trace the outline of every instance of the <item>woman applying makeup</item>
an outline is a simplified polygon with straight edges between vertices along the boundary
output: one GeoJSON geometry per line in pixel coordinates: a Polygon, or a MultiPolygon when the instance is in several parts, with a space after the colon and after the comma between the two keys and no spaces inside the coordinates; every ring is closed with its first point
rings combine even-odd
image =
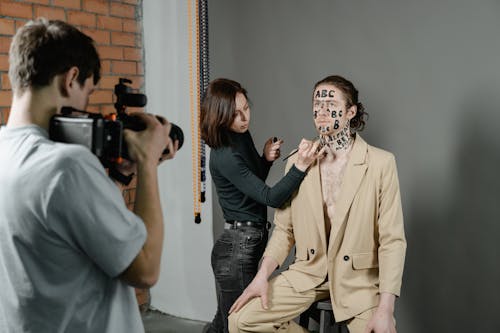
{"type": "Polygon", "coordinates": [[[214,221],[214,223],[225,223],[223,234],[216,240],[212,252],[211,260],[216,282],[218,308],[214,319],[208,328],[207,332],[227,333],[227,318],[230,307],[254,277],[268,238],[267,206],[276,207],[283,205],[298,188],[304,177],[307,169],[323,152],[317,152],[318,144],[303,139],[299,146],[297,161],[287,174],[272,187],[268,186],[265,182],[273,161],[280,157],[280,147],[283,141],[271,138],[266,141],[262,156],[257,152],[249,130],[251,114],[246,91],[239,83],[228,79],[216,79],[210,83],[201,107],[200,125],[202,138],[211,149],[209,166],[225,221],[214,221]]]}

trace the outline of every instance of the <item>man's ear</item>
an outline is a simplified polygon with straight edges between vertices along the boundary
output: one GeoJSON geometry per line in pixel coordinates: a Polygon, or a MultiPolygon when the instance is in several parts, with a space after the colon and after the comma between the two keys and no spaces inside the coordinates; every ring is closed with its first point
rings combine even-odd
{"type": "Polygon", "coordinates": [[[60,81],[60,87],[59,87],[61,95],[64,97],[69,97],[69,92],[70,90],[75,88],[75,84],[77,83],[77,79],[79,74],[79,70],[77,66],[72,66],[66,73],[62,74],[62,77],[60,81]]]}
{"type": "Polygon", "coordinates": [[[357,105],[355,104],[351,106],[347,109],[347,118],[350,120],[355,117],[355,116],[357,112],[357,105]]]}

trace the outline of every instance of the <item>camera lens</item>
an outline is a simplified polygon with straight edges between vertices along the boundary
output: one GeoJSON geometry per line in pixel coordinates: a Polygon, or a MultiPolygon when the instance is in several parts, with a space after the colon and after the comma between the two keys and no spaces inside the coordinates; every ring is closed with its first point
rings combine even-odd
{"type": "Polygon", "coordinates": [[[180,149],[181,148],[183,144],[184,138],[183,132],[181,128],[173,123],[171,123],[171,129],[169,135],[172,141],[178,140],[179,142],[178,149],[180,149]]]}
{"type": "MultiPolygon", "coordinates": [[[[178,151],[182,147],[184,139],[184,137],[182,129],[178,126],[173,123],[169,123],[171,124],[171,129],[169,135],[169,136],[174,144],[175,139],[176,140],[178,140],[178,151]]],[[[167,148],[165,148],[163,152],[163,154],[169,154],[169,149],[167,148]]]]}

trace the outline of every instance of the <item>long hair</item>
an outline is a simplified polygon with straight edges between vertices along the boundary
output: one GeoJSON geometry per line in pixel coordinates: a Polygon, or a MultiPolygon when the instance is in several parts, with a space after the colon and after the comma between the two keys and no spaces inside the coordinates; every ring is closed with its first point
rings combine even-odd
{"type": "Polygon", "coordinates": [[[218,148],[231,145],[229,134],[230,127],[234,120],[236,115],[236,104],[235,99],[237,93],[242,93],[247,99],[247,91],[237,82],[229,79],[219,78],[210,82],[201,106],[201,114],[200,121],[201,137],[210,148],[218,148]]]}
{"type": "Polygon", "coordinates": [[[358,101],[358,91],[355,87],[352,82],[340,76],[336,75],[331,75],[321,80],[316,83],[313,90],[313,94],[317,87],[322,84],[329,84],[333,85],[343,92],[343,94],[347,101],[347,108],[348,108],[356,104],[357,108],[357,112],[355,116],[350,120],[350,126],[352,130],[357,131],[361,131],[364,129],[368,115],[362,103],[358,101]]]}

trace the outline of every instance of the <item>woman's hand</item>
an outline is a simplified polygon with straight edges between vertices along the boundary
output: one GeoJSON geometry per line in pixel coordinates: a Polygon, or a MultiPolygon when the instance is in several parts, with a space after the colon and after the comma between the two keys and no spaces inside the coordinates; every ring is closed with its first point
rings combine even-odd
{"type": "Polygon", "coordinates": [[[275,137],[270,137],[266,142],[264,148],[264,156],[267,161],[272,162],[280,157],[280,148],[284,141],[275,137]]]}
{"type": "Polygon", "coordinates": [[[303,172],[305,172],[310,165],[319,157],[323,157],[325,150],[325,146],[320,150],[318,152],[319,141],[313,142],[306,139],[302,139],[299,145],[298,150],[298,155],[297,160],[295,163],[296,168],[303,172]]]}

